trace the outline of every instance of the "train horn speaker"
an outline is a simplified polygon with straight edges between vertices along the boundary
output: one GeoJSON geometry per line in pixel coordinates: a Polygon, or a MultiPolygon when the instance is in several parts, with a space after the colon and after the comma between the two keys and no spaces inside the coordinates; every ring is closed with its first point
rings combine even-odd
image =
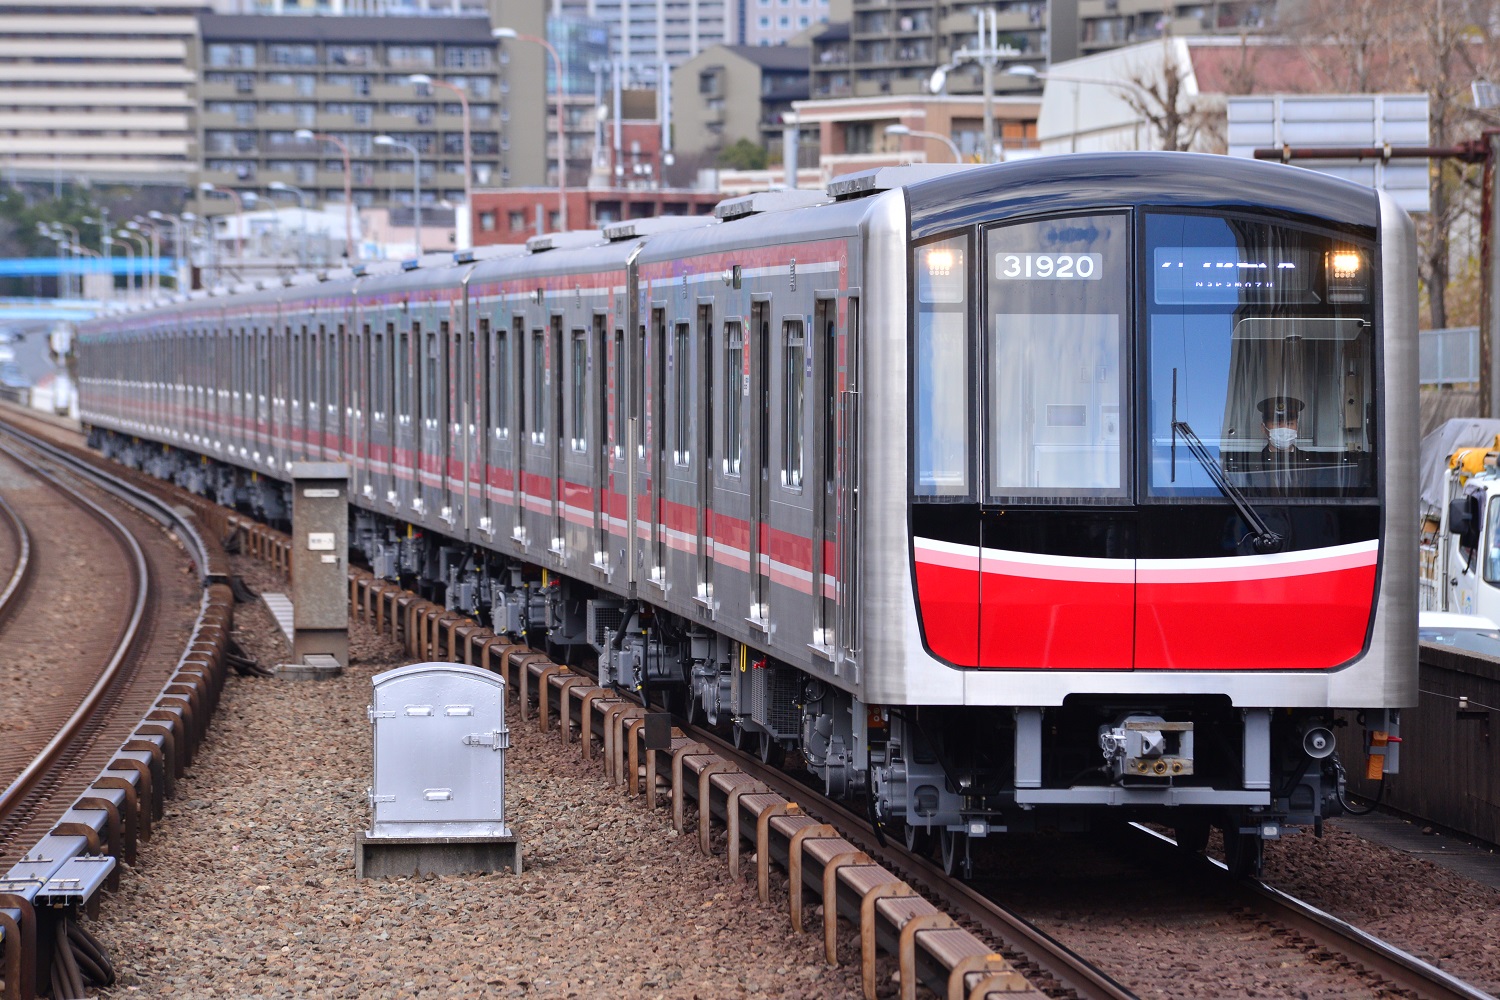
{"type": "Polygon", "coordinates": [[[1333,753],[1335,748],[1335,738],[1331,730],[1321,725],[1314,725],[1306,728],[1302,735],[1302,747],[1309,756],[1315,759],[1324,759],[1333,753]]]}

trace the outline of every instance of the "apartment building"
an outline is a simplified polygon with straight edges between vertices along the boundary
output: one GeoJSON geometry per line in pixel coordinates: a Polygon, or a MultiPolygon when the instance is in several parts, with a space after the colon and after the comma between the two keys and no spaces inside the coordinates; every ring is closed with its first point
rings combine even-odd
{"type": "Polygon", "coordinates": [[[802,46],[745,46],[716,46],[687,61],[673,74],[675,150],[681,156],[702,158],[701,166],[712,166],[714,157],[723,149],[745,138],[761,146],[777,162],[781,161],[784,130],[795,101],[808,99],[809,48],[802,46]]]}
{"type": "Polygon", "coordinates": [[[980,39],[983,19],[993,17],[990,40],[997,43],[993,83],[996,94],[1036,93],[1042,84],[1037,78],[1007,74],[1007,67],[1022,66],[1041,72],[1050,64],[1170,34],[1179,36],[1266,31],[1276,25],[1277,0],[994,0],[979,3],[966,0],[854,0],[848,23],[833,23],[812,39],[811,90],[814,99],[919,94],[925,92],[934,69],[949,66],[945,90],[951,94],[975,94],[983,91],[983,62],[972,55],[990,46],[980,39]]]}
{"type": "Polygon", "coordinates": [[[206,0],[157,0],[101,3],[88,0],[9,0],[0,4],[0,172],[9,179],[183,185],[197,164],[194,143],[195,76],[192,66],[197,14],[208,7],[206,0]]]}
{"type": "MultiPolygon", "coordinates": [[[[413,83],[416,73],[461,89],[468,99],[473,187],[544,183],[547,175],[541,142],[546,112],[539,97],[544,50],[523,41],[495,42],[489,17],[310,17],[203,15],[198,60],[201,88],[199,182],[263,198],[282,185],[301,191],[309,204],[344,200],[343,148],[349,152],[351,194],[357,206],[409,206],[417,196],[424,205],[463,202],[465,186],[462,101],[450,87],[413,83]],[[376,143],[383,135],[396,143],[376,143]]],[[[506,25],[541,35],[540,11],[536,23],[506,25]]]]}

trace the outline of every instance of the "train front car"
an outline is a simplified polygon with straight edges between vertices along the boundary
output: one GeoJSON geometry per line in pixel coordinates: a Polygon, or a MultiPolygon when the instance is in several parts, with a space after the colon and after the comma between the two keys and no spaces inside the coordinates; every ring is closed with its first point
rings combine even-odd
{"type": "Polygon", "coordinates": [[[877,812],[906,822],[913,838],[940,831],[947,864],[962,864],[968,836],[1130,817],[1169,824],[1191,848],[1220,825],[1233,867],[1257,870],[1264,840],[1339,811],[1341,786],[1332,730],[1351,709],[1378,746],[1415,698],[1415,291],[1413,233],[1405,213],[1378,193],[1300,169],[1184,153],[1050,158],[909,186],[905,363],[882,364],[865,385],[909,399],[904,435],[896,412],[875,418],[865,440],[906,443],[907,493],[873,492],[864,500],[870,533],[889,537],[904,523],[910,546],[903,614],[866,618],[867,699],[891,708],[885,746],[871,745],[877,812]]]}

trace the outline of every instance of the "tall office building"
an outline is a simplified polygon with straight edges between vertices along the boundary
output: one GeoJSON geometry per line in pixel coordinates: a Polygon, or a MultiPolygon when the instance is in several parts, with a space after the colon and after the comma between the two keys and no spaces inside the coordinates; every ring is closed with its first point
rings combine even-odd
{"type": "Polygon", "coordinates": [[[194,135],[195,79],[192,64],[197,14],[208,6],[207,0],[112,0],[107,4],[85,0],[8,0],[0,3],[0,174],[17,179],[183,185],[195,165],[194,135]]]}

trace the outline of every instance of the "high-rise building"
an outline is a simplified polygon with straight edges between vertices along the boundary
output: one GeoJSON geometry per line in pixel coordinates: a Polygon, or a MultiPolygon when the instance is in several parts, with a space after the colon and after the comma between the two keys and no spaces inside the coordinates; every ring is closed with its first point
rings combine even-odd
{"type": "Polygon", "coordinates": [[[557,0],[557,10],[562,16],[604,22],[612,26],[611,58],[621,61],[626,68],[626,86],[656,87],[664,65],[668,73],[703,50],[715,45],[740,42],[738,5],[744,0],[557,0]]]}
{"type": "Polygon", "coordinates": [[[829,0],[738,0],[743,4],[744,20],[742,44],[749,46],[770,46],[787,44],[817,25],[831,21],[829,0]]]}
{"type": "Polygon", "coordinates": [[[56,181],[74,180],[183,185],[195,166],[194,134],[195,80],[192,64],[197,14],[207,7],[207,0],[113,0],[106,4],[84,0],[9,0],[0,4],[0,171],[8,178],[56,181]]]}
{"type": "Polygon", "coordinates": [[[452,88],[462,90],[468,101],[473,187],[542,182],[546,175],[539,143],[545,112],[534,82],[512,88],[516,57],[524,52],[532,66],[527,80],[541,81],[541,48],[518,40],[501,44],[492,38],[489,17],[286,17],[211,15],[201,16],[200,182],[264,196],[274,182],[297,188],[311,202],[342,202],[345,184],[342,146],[349,151],[352,195],[356,205],[409,205],[413,200],[413,149],[420,173],[417,186],[423,204],[462,202],[465,188],[462,101],[452,88]],[[428,75],[436,83],[413,82],[413,75],[428,75]],[[395,142],[375,142],[384,135],[395,142]]]}

